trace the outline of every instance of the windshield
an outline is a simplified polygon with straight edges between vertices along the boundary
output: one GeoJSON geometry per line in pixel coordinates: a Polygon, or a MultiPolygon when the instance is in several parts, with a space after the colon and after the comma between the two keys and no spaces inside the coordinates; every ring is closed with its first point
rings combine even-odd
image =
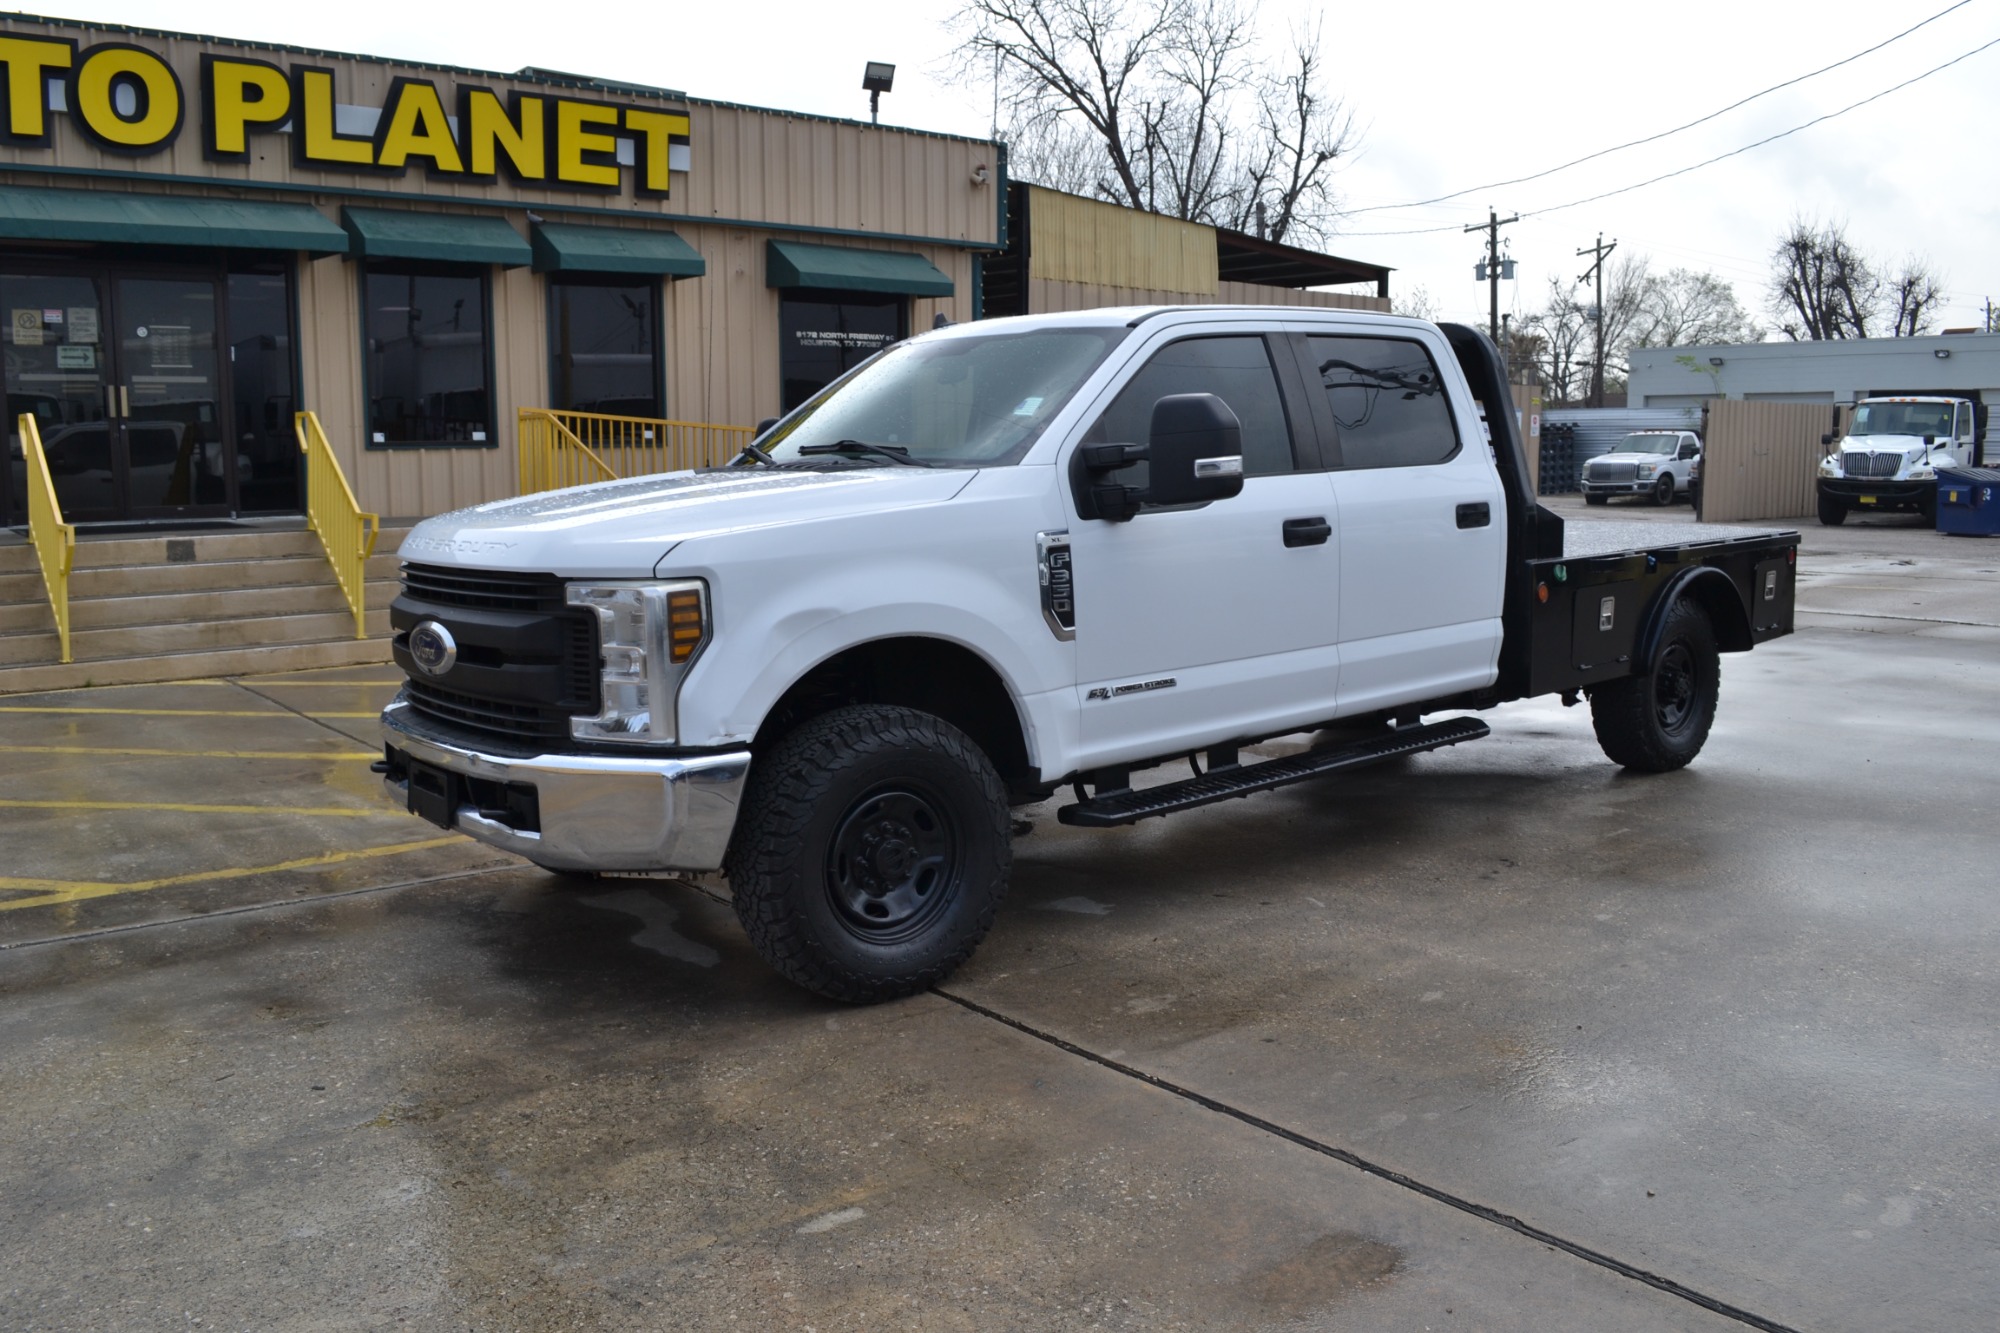
{"type": "Polygon", "coordinates": [[[812,399],[759,444],[779,462],[832,453],[865,461],[891,451],[934,466],[990,466],[1018,462],[1085,379],[1129,331],[1118,327],[1046,329],[905,343],[884,351],[812,399]]]}
{"type": "Polygon", "coordinates": [[[1672,455],[1676,450],[1679,436],[1672,434],[1646,433],[1634,433],[1627,436],[1617,452],[1663,455],[1672,455]]]}
{"type": "Polygon", "coordinates": [[[1863,403],[1856,408],[1853,423],[1848,433],[1852,436],[1887,435],[1950,437],[1952,431],[1953,405],[1949,403],[1863,403]]]}

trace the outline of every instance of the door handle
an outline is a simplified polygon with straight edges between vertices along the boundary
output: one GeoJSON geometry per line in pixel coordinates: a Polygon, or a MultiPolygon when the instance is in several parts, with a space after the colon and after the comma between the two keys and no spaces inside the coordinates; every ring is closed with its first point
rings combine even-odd
{"type": "Polygon", "coordinates": [[[118,389],[120,408],[120,418],[130,418],[129,387],[121,384],[118,389]]]}
{"type": "Polygon", "coordinates": [[[1456,524],[1459,529],[1465,529],[1489,526],[1491,521],[1490,505],[1486,502],[1459,504],[1456,509],[1456,524]]]}
{"type": "Polygon", "coordinates": [[[1322,516],[1286,519],[1282,527],[1284,545],[1289,548],[1324,544],[1330,537],[1332,529],[1327,520],[1322,516]]]}
{"type": "Polygon", "coordinates": [[[105,415],[107,420],[115,420],[117,416],[117,397],[115,385],[108,384],[104,386],[105,402],[105,415]]]}

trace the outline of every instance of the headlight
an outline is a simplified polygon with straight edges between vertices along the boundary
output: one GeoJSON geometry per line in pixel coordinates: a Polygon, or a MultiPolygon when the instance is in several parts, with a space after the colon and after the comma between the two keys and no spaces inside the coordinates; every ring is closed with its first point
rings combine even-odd
{"type": "Polygon", "coordinates": [[[1640,479],[1652,478],[1657,470],[1657,466],[1653,464],[1638,464],[1635,476],[1640,479]]]}
{"type": "Polygon", "coordinates": [[[1819,473],[1822,477],[1839,478],[1842,474],[1840,459],[1837,455],[1831,455],[1822,459],[1819,465],[1819,473]]]}
{"type": "Polygon", "coordinates": [[[710,618],[705,584],[696,579],[668,582],[570,583],[566,602],[597,613],[601,651],[600,710],[595,716],[571,718],[571,736],[582,741],[648,744],[674,743],[677,739],[677,694],[682,680],[709,636],[710,618]]]}
{"type": "Polygon", "coordinates": [[[1936,476],[1935,468],[1930,465],[1918,464],[1911,467],[1908,473],[1908,480],[1935,480],[1936,476]]]}

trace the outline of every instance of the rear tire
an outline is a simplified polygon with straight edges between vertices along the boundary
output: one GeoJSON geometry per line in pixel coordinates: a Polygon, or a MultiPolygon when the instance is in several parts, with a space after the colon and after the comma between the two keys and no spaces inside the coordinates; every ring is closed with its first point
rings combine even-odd
{"type": "Polygon", "coordinates": [[[1820,523],[1827,526],[1838,526],[1843,524],[1849,512],[1848,506],[1842,502],[1822,496],[1818,501],[1818,515],[1820,523]]]}
{"type": "Polygon", "coordinates": [[[1586,504],[1593,506],[1601,506],[1608,503],[1609,495],[1586,493],[1584,497],[1586,504]]]}
{"type": "Polygon", "coordinates": [[[1685,766],[1701,751],[1715,716],[1719,693],[1719,651],[1713,626],[1702,607],[1682,597],[1669,608],[1651,663],[1638,675],[1598,686],[1591,693],[1592,721],[1605,756],[1626,768],[1642,772],[1668,772],[1685,766]]]}
{"type": "Polygon", "coordinates": [[[1668,507],[1674,502],[1676,486],[1672,474],[1663,474],[1655,483],[1652,494],[1653,503],[1659,507],[1668,507]]]}
{"type": "Polygon", "coordinates": [[[1011,823],[1004,785],[983,752],[963,733],[940,718],[906,708],[861,704],[818,715],[784,737],[755,762],[726,865],[736,912],[758,954],[787,979],[821,996],[848,1003],[873,1003],[911,994],[942,981],[972,953],[993,922],[1011,867],[1011,823]]]}

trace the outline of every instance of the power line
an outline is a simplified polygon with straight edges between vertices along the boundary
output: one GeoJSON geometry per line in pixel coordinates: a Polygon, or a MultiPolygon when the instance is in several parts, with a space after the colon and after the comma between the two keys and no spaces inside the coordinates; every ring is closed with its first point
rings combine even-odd
{"type": "Polygon", "coordinates": [[[1445,202],[1470,194],[1534,181],[1613,153],[1648,144],[1706,123],[1763,97],[1842,67],[1888,46],[1968,4],[1972,0],[1959,0],[1944,10],[1869,48],[1822,68],[1761,90],[1693,121],[1649,136],[1597,151],[1537,173],[1505,181],[1476,186],[1424,200],[1366,207],[1350,211],[1350,216],[1366,213],[1414,208],[1445,202]]]}
{"type": "MultiPolygon", "coordinates": [[[[1999,37],[1951,60],[1852,104],[1754,142],[1677,170],[1661,174],[1633,184],[1565,203],[1523,212],[1520,217],[1531,218],[1565,210],[1637,190],[1677,177],[1766,145],[1839,117],[1929,78],[2000,44],[1999,37]]],[[[1444,226],[1388,231],[1336,233],[1342,238],[1355,237],[1422,235],[1462,230],[1458,224],[1444,226]]]]}

